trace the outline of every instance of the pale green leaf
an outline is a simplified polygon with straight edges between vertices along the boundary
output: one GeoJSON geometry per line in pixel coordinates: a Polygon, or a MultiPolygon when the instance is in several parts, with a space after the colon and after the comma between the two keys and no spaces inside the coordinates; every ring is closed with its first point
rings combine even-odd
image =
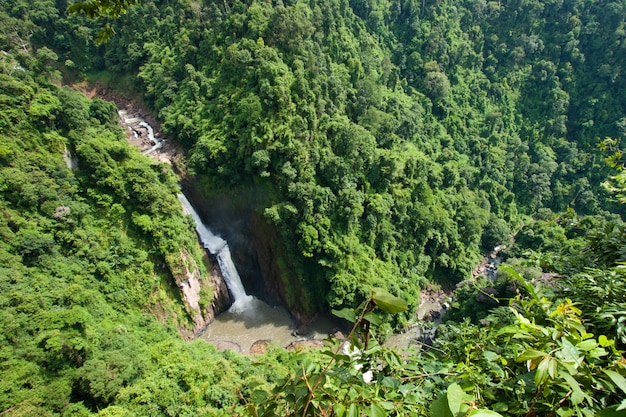
{"type": "Polygon", "coordinates": [[[603,372],[612,380],[614,384],[620,388],[625,394],[626,392],[626,379],[620,374],[614,371],[610,370],[604,370],[603,372]]]}
{"type": "Polygon", "coordinates": [[[463,402],[464,393],[463,389],[457,384],[453,382],[447,389],[446,395],[448,403],[448,406],[452,414],[456,416],[459,412],[461,408],[462,400],[463,402]]]}
{"type": "Polygon", "coordinates": [[[391,402],[387,401],[384,401],[379,404],[384,408],[384,409],[390,411],[395,409],[395,404],[391,402]]]}
{"type": "Polygon", "coordinates": [[[562,347],[559,352],[559,356],[563,361],[573,363],[579,366],[580,357],[577,348],[569,340],[564,338],[562,341],[562,347]]]}
{"type": "Polygon", "coordinates": [[[384,290],[380,288],[373,288],[372,298],[375,303],[379,307],[384,311],[393,314],[403,312],[408,309],[408,305],[406,301],[400,298],[395,296],[384,290]]]}
{"type": "Polygon", "coordinates": [[[598,344],[595,340],[591,339],[588,339],[577,344],[576,346],[580,349],[584,351],[589,351],[596,348],[598,344]]]}
{"type": "Polygon", "coordinates": [[[615,341],[613,340],[608,339],[607,336],[603,335],[601,335],[598,337],[598,341],[602,347],[609,347],[613,345],[614,345],[615,341]]]}
{"type": "Polygon", "coordinates": [[[359,407],[356,404],[352,403],[349,408],[348,415],[348,417],[358,417],[360,413],[359,407]]]}
{"type": "Polygon", "coordinates": [[[370,408],[371,416],[372,417],[385,417],[387,416],[387,412],[379,405],[375,403],[372,403],[370,408]]]}
{"type": "Polygon", "coordinates": [[[339,417],[343,417],[344,416],[346,412],[346,408],[343,404],[339,403],[335,403],[333,406],[333,409],[335,416],[339,417]]]}

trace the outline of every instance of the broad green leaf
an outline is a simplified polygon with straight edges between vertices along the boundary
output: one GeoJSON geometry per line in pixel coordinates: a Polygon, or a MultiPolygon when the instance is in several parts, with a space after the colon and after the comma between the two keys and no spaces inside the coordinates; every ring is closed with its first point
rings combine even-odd
{"type": "Polygon", "coordinates": [[[448,404],[447,397],[443,396],[436,400],[431,403],[430,410],[430,417],[455,417],[450,411],[448,404]]]}
{"type": "Polygon", "coordinates": [[[375,288],[371,291],[373,291],[372,298],[378,307],[379,307],[384,311],[389,313],[394,314],[406,311],[408,309],[408,305],[406,301],[400,298],[395,296],[384,290],[380,288],[375,288]]]}
{"type": "Polygon", "coordinates": [[[624,399],[618,407],[616,411],[621,411],[626,410],[626,399],[624,399]]]}
{"type": "Polygon", "coordinates": [[[598,344],[595,340],[591,339],[588,339],[577,344],[576,346],[580,349],[584,351],[589,351],[596,348],[598,344]]]}
{"type": "Polygon", "coordinates": [[[356,315],[353,309],[347,308],[343,308],[345,309],[337,310],[331,310],[332,314],[336,316],[337,317],[342,318],[352,323],[356,322],[356,315]]]}
{"type": "Polygon", "coordinates": [[[495,411],[500,412],[504,412],[508,411],[508,406],[506,403],[500,402],[498,402],[494,404],[490,407],[495,411]]]}
{"type": "Polygon", "coordinates": [[[566,362],[576,363],[576,368],[580,363],[580,358],[578,350],[568,339],[564,338],[562,340],[562,347],[558,354],[561,359],[566,362]]]}
{"type": "Polygon", "coordinates": [[[598,358],[596,359],[602,358],[602,357],[607,355],[609,353],[603,348],[600,347],[593,349],[587,353],[590,358],[598,358]]]}
{"type": "Polygon", "coordinates": [[[348,417],[358,417],[360,413],[359,407],[355,403],[351,403],[349,408],[348,415],[348,417]]]}
{"type": "Polygon", "coordinates": [[[574,409],[561,407],[557,409],[556,412],[559,417],[570,417],[576,414],[576,410],[574,409]]]}
{"type": "Polygon", "coordinates": [[[536,385],[539,386],[545,383],[548,377],[550,370],[550,362],[555,359],[548,356],[543,358],[537,367],[535,376],[534,380],[536,385]]]}
{"type": "Polygon", "coordinates": [[[395,409],[396,407],[394,403],[388,401],[384,401],[379,404],[384,408],[384,409],[390,411],[395,409]]]}
{"type": "Polygon", "coordinates": [[[516,359],[517,362],[523,362],[529,360],[535,360],[541,357],[544,357],[549,355],[545,352],[530,349],[525,351],[519,356],[516,359]]]}
{"type": "Polygon", "coordinates": [[[346,407],[342,404],[341,403],[337,403],[333,405],[333,409],[334,413],[337,417],[342,417],[344,416],[346,411],[346,407]]]}
{"type": "Polygon", "coordinates": [[[579,405],[586,397],[590,402],[590,397],[583,392],[580,386],[574,377],[565,371],[560,373],[560,375],[569,385],[572,391],[571,400],[574,405],[579,405]]]}
{"type": "Polygon", "coordinates": [[[369,312],[365,314],[364,319],[377,326],[379,326],[382,322],[381,317],[373,312],[369,312]]]}
{"type": "Polygon", "coordinates": [[[502,415],[494,411],[483,409],[478,409],[471,412],[470,412],[469,416],[474,417],[503,417],[502,415]]]}
{"type": "Polygon", "coordinates": [[[391,389],[394,390],[399,386],[401,382],[399,379],[387,376],[386,375],[381,382],[382,385],[391,389]]]}
{"type": "Polygon", "coordinates": [[[620,374],[614,371],[610,370],[604,370],[603,372],[612,380],[614,384],[620,388],[625,394],[626,392],[626,378],[625,378],[620,374]]]}
{"type": "Polygon", "coordinates": [[[370,408],[371,416],[372,417],[385,417],[387,416],[387,412],[379,405],[375,403],[372,403],[370,408]]]}
{"type": "Polygon", "coordinates": [[[256,390],[251,394],[251,399],[254,403],[259,404],[260,404],[267,399],[268,395],[267,391],[261,390],[256,390]]]}
{"type": "Polygon", "coordinates": [[[613,340],[608,339],[607,336],[603,335],[601,335],[598,337],[598,341],[602,347],[609,347],[613,345],[614,345],[615,341],[613,340]]]}
{"type": "Polygon", "coordinates": [[[448,402],[448,406],[452,414],[455,416],[459,413],[464,395],[464,391],[458,384],[454,383],[447,388],[446,396],[448,402]]]}
{"type": "Polygon", "coordinates": [[[550,357],[552,358],[549,358],[548,368],[548,372],[551,378],[555,378],[557,374],[558,368],[558,361],[554,358],[550,357]]]}

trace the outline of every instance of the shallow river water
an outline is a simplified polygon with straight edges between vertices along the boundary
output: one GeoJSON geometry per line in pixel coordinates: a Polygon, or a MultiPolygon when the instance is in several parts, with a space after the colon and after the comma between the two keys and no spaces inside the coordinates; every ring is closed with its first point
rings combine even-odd
{"type": "Polygon", "coordinates": [[[295,330],[294,322],[287,310],[280,306],[272,307],[260,300],[255,298],[247,309],[242,311],[227,311],[216,317],[215,321],[210,324],[200,336],[206,340],[220,345],[220,342],[231,342],[237,344],[242,352],[247,352],[255,342],[261,340],[271,340],[272,345],[278,347],[284,347],[295,341],[306,339],[324,339],[336,325],[329,319],[319,319],[313,324],[312,331],[305,337],[291,335],[295,330]]]}

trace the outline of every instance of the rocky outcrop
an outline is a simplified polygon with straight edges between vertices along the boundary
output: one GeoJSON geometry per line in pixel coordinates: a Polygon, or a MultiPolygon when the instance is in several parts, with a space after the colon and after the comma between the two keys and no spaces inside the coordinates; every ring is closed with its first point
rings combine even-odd
{"type": "MultiPolygon", "coordinates": [[[[213,321],[216,315],[226,310],[232,303],[228,290],[219,270],[215,265],[208,262],[209,268],[209,272],[208,277],[203,277],[196,262],[186,248],[182,247],[180,251],[180,265],[184,265],[184,270],[178,273],[173,273],[176,283],[180,289],[183,303],[188,314],[191,318],[193,323],[193,327],[192,331],[194,335],[198,334],[206,325],[213,321]],[[210,296],[211,301],[210,305],[205,305],[202,299],[203,293],[207,293],[207,289],[210,296]]],[[[207,257],[204,261],[208,261],[207,257]]]]}
{"type": "Polygon", "coordinates": [[[294,269],[285,253],[280,239],[275,228],[271,225],[259,214],[254,212],[249,223],[248,231],[251,240],[255,242],[254,251],[251,255],[256,260],[263,279],[263,293],[266,300],[271,303],[284,305],[296,320],[298,325],[299,333],[306,333],[306,329],[316,316],[316,312],[309,311],[302,301],[308,299],[309,295],[304,292],[308,291],[303,285],[299,285],[297,278],[292,276],[294,269]]]}
{"type": "Polygon", "coordinates": [[[217,315],[227,310],[232,304],[232,300],[227,286],[216,263],[211,261],[206,256],[207,265],[209,265],[209,279],[212,290],[211,305],[203,311],[204,317],[205,324],[211,323],[217,315]]]}

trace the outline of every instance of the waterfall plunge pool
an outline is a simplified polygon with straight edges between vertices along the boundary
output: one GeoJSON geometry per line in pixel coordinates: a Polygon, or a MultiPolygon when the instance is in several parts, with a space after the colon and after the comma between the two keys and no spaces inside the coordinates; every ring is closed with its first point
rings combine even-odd
{"type": "MultiPolygon", "coordinates": [[[[200,337],[218,346],[248,352],[254,343],[258,341],[266,341],[271,344],[284,347],[295,341],[302,340],[302,337],[294,336],[295,328],[295,323],[288,311],[280,306],[272,307],[261,300],[247,294],[231,257],[227,242],[219,236],[214,235],[202,221],[200,217],[184,194],[179,194],[178,197],[185,210],[194,220],[199,238],[204,248],[216,257],[224,279],[233,299],[233,304],[229,310],[218,315],[213,322],[206,327],[200,337]]],[[[306,339],[321,339],[326,337],[335,324],[328,320],[317,320],[306,339]]]]}

